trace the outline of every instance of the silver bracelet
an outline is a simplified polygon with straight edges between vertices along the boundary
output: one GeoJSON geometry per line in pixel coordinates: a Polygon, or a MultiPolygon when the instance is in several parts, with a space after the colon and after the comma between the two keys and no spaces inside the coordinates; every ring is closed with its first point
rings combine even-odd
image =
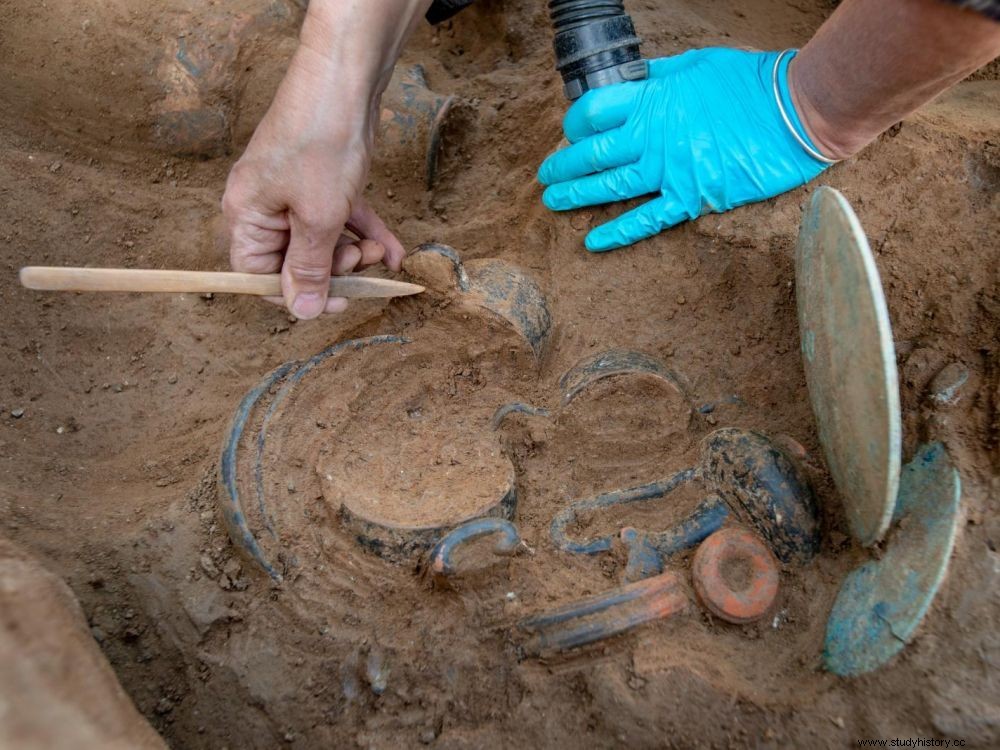
{"type": "Polygon", "coordinates": [[[784,107],[778,83],[778,70],[783,58],[795,50],[787,49],[779,54],[774,63],[772,75],[773,90],[777,107],[788,130],[801,147],[813,158],[825,164],[837,164],[840,160],[827,157],[815,149],[802,138],[793,124],[784,107]]]}

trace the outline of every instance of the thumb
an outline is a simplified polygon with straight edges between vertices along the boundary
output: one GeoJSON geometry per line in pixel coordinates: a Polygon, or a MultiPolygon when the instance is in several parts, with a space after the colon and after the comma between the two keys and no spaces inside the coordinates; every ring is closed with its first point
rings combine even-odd
{"type": "Polygon", "coordinates": [[[324,312],[327,301],[334,249],[342,228],[328,223],[307,221],[300,215],[289,212],[290,237],[281,272],[282,292],[288,309],[299,319],[312,319],[324,312]]]}
{"type": "Polygon", "coordinates": [[[689,50],[685,52],[677,55],[666,57],[653,59],[649,61],[649,78],[665,78],[695,63],[702,55],[703,50],[689,50]]]}

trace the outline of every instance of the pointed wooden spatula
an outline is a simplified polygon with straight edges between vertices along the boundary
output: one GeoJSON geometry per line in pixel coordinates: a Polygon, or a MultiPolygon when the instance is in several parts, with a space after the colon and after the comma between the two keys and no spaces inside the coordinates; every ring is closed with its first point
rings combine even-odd
{"type": "MultiPolygon", "coordinates": [[[[263,296],[281,296],[280,276],[276,274],[259,274],[174,270],[57,267],[28,266],[21,269],[19,276],[22,285],[30,289],[54,291],[109,292],[225,293],[244,294],[263,296]]],[[[358,276],[332,276],[330,280],[330,296],[350,298],[383,298],[412,295],[425,291],[425,287],[404,281],[358,276]]]]}

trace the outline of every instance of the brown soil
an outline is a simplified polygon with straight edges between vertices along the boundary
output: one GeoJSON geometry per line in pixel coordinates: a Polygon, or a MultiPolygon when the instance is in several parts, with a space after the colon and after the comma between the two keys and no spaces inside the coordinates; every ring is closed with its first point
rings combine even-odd
{"type": "MultiPolygon", "coordinates": [[[[497,502],[506,491],[512,468],[490,428],[490,401],[504,399],[500,393],[483,393],[490,369],[485,356],[464,367],[455,363],[465,354],[423,339],[402,347],[401,351],[377,352],[345,362],[335,372],[311,374],[310,380],[316,383],[317,397],[307,400],[307,409],[312,412],[326,400],[349,401],[347,419],[328,419],[328,440],[321,450],[317,471],[323,483],[325,500],[337,511],[342,503],[367,518],[389,524],[418,527],[446,526],[477,515],[497,502]],[[357,383],[365,383],[361,393],[352,393],[357,383]],[[478,398],[483,400],[468,409],[463,405],[478,398]]],[[[293,454],[309,447],[294,444],[274,450],[270,455],[293,454]]],[[[284,421],[301,419],[300,413],[283,415],[284,421]]]]}
{"type": "Polygon", "coordinates": [[[752,580],[753,570],[749,561],[745,558],[728,558],[720,564],[719,572],[721,578],[724,582],[731,590],[739,592],[745,591],[749,586],[752,580]]]}
{"type": "MultiPolygon", "coordinates": [[[[900,367],[906,454],[924,439],[942,439],[962,475],[964,519],[949,578],[914,643],[882,671],[849,681],[820,670],[823,628],[840,580],[870,553],[853,546],[819,450],[799,356],[791,257],[806,189],[723,215],[708,216],[627,250],[596,256],[582,249],[584,229],[621,211],[620,206],[556,216],[543,208],[533,170],[559,140],[564,103],[551,62],[544,2],[484,0],[442,28],[419,30],[403,61],[423,64],[432,91],[457,97],[433,188],[389,158],[375,159],[368,196],[405,243],[446,242],[468,259],[499,258],[527,270],[546,291],[555,327],[541,359],[505,349],[501,325],[435,299],[355,303],[343,317],[306,324],[256,300],[231,297],[42,295],[19,288],[15,269],[28,264],[226,268],[216,217],[225,174],[265,108],[294,43],[298,5],[254,0],[208,6],[188,0],[0,4],[0,256],[3,260],[0,401],[0,532],[42,558],[69,583],[127,693],[157,730],[175,747],[565,746],[569,738],[596,746],[843,746],[860,737],[939,736],[988,747],[999,743],[1000,498],[1000,242],[1000,86],[995,65],[895,128],[851,162],[833,168],[818,181],[845,192],[871,239],[889,303],[900,367]],[[552,516],[570,500],[663,477],[695,463],[699,438],[721,425],[756,429],[802,443],[824,516],[824,548],[809,568],[784,570],[774,616],[751,626],[726,626],[699,609],[557,661],[520,660],[508,634],[518,618],[618,584],[621,556],[577,557],[556,551],[547,535],[552,516]],[[340,528],[320,491],[299,491],[347,451],[377,457],[386,494],[394,459],[411,471],[490,439],[476,430],[508,396],[555,409],[561,373],[586,356],[619,346],[659,357],[677,376],[685,402],[654,380],[607,380],[549,420],[517,414],[505,421],[500,442],[518,472],[518,527],[530,551],[446,590],[362,550],[340,528]],[[354,372],[352,398],[316,397],[347,420],[348,446],[330,429],[297,436],[303,449],[273,489],[297,554],[279,587],[238,554],[223,529],[215,501],[219,447],[239,399],[268,371],[283,362],[308,357],[336,340],[377,332],[412,334],[424,363],[401,390],[354,372]],[[451,445],[435,419],[430,453],[393,426],[426,393],[428,414],[463,424],[453,434],[476,443],[451,445]],[[956,405],[932,407],[927,390],[936,373],[957,360],[971,372],[956,405]],[[212,61],[196,82],[173,64],[182,43],[191,58],[212,61]],[[201,128],[191,156],[174,156],[183,126],[201,128]],[[384,404],[370,423],[359,416],[384,404]]],[[[649,55],[714,44],[780,48],[802,44],[834,3],[773,0],[746,2],[632,3],[649,55]]],[[[702,497],[695,486],[652,508],[594,520],[580,534],[604,534],[623,523],[656,529],[680,516],[702,497]]],[[[434,475],[437,491],[452,475],[434,475]]],[[[462,486],[483,489],[470,474],[462,486]]]]}
{"type": "Polygon", "coordinates": [[[157,750],[165,747],[161,739],[139,715],[98,646],[104,635],[88,626],[81,608],[66,583],[7,540],[0,541],[0,660],[3,664],[3,718],[0,722],[0,746],[7,748],[53,748],[103,747],[118,750],[136,749],[157,750]]]}

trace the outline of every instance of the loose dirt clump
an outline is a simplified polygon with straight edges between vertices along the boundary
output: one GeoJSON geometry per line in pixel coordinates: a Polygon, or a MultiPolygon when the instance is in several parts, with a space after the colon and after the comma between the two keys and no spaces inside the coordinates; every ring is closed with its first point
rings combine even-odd
{"type": "MultiPolygon", "coordinates": [[[[900,369],[906,455],[927,438],[941,439],[962,475],[964,519],[949,578],[914,643],[883,670],[853,681],[820,670],[823,628],[841,579],[870,553],[853,545],[821,455],[800,362],[792,256],[802,207],[812,187],[684,225],[629,249],[593,256],[581,246],[586,229],[623,211],[619,205],[559,216],[543,208],[534,170],[560,140],[564,109],[543,2],[485,0],[438,28],[420,28],[402,62],[423,67],[429,90],[453,100],[460,124],[444,127],[433,190],[414,171],[377,154],[366,195],[407,246],[444,241],[470,262],[495,258],[524,269],[546,293],[553,324],[540,356],[508,339],[503,326],[440,295],[394,302],[358,301],[341,317],[305,324],[257,300],[220,296],[40,295],[17,286],[16,268],[36,264],[223,269],[228,263],[219,235],[218,205],[228,168],[245,144],[286,64],[302,12],[297,2],[244,0],[221,7],[181,0],[120,3],[2,3],[0,32],[0,301],[5,313],[0,339],[0,533],[40,557],[69,584],[126,692],[170,745],[180,747],[564,746],[570,737],[595,746],[843,746],[863,737],[934,736],[986,747],[1000,743],[995,677],[1000,655],[1000,520],[1000,266],[998,168],[1000,92],[996,66],[987,68],[817,180],[845,193],[869,235],[888,300],[900,369]],[[522,617],[619,585],[622,550],[592,557],[563,554],[548,537],[550,520],[571,501],[669,476],[696,463],[700,437],[727,425],[762,431],[791,446],[799,444],[823,514],[823,547],[811,566],[784,570],[775,610],[758,623],[738,627],[714,619],[693,603],[690,612],[574,655],[522,660],[510,627],[522,617]],[[240,399],[269,371],[340,341],[378,333],[411,337],[418,347],[399,377],[367,380],[359,365],[295,437],[302,450],[269,492],[292,531],[271,541],[284,577],[279,585],[231,545],[219,509],[218,468],[223,440],[240,399]],[[394,463],[436,468],[435,460],[484,463],[460,479],[472,494],[498,485],[507,461],[517,473],[517,524],[527,549],[452,588],[433,588],[412,563],[394,564],[360,547],[343,528],[321,477],[343,472],[336,485],[357,487],[370,478],[358,461],[374,461],[385,498],[401,486],[445,488],[452,474],[389,475],[394,463]],[[625,348],[662,362],[676,378],[677,392],[652,378],[609,379],[562,408],[559,379],[572,366],[603,351],[625,348]],[[970,375],[948,404],[930,397],[936,375],[956,362],[970,375]],[[550,410],[550,418],[512,413],[495,434],[488,425],[494,409],[512,399],[550,410]],[[417,413],[460,424],[454,433],[419,427],[417,413]]],[[[630,6],[650,56],[717,44],[778,49],[801,45],[834,5],[827,2],[724,3],[697,0],[630,6]]],[[[685,515],[702,496],[690,487],[655,505],[584,520],[574,532],[593,537],[627,524],[657,530],[685,515]]],[[[670,564],[688,581],[688,555],[670,564]]],[[[371,363],[374,372],[390,372],[381,352],[371,363]]]]}

